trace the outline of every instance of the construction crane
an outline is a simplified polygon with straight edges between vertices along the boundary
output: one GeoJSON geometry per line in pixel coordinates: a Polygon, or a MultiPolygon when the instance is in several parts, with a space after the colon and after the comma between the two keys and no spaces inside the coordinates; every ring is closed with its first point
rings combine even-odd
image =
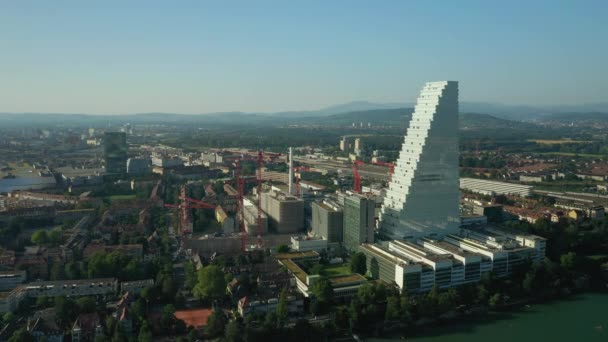
{"type": "Polygon", "coordinates": [[[375,165],[385,166],[389,167],[389,177],[388,181],[390,182],[392,179],[392,175],[394,174],[394,170],[395,164],[386,162],[377,161],[372,163],[375,165]]]}
{"type": "Polygon", "coordinates": [[[258,151],[258,165],[256,175],[257,173],[257,228],[258,232],[257,241],[258,248],[262,248],[262,217],[261,204],[262,182],[263,156],[263,152],[260,148],[258,151]]]}
{"type": "Polygon", "coordinates": [[[259,249],[263,246],[262,233],[262,220],[261,197],[263,177],[264,152],[260,149],[257,155],[257,164],[256,177],[243,177],[241,163],[242,160],[251,160],[251,158],[243,158],[236,161],[235,170],[235,177],[237,185],[237,215],[241,236],[241,250],[244,254],[246,250],[246,237],[244,203],[245,182],[257,181],[257,198],[256,202],[257,212],[257,245],[259,249]]]}
{"type": "Polygon", "coordinates": [[[238,222],[240,230],[241,238],[241,252],[245,254],[246,248],[246,235],[244,219],[244,184],[245,182],[242,176],[242,170],[240,160],[236,160],[235,175],[237,190],[237,214],[238,222]]]}
{"type": "Polygon", "coordinates": [[[310,168],[305,166],[297,166],[299,167],[294,167],[294,173],[299,173],[299,177],[298,175],[295,176],[296,180],[295,184],[296,188],[296,196],[300,196],[302,195],[300,185],[301,173],[302,171],[307,172],[305,171],[310,171],[310,168]]]}
{"type": "Polygon", "coordinates": [[[180,204],[164,204],[164,208],[175,210],[179,210],[180,222],[180,231],[182,235],[192,234],[193,229],[192,222],[192,215],[190,211],[192,209],[215,209],[216,206],[205,202],[190,198],[186,196],[186,186],[182,186],[181,191],[179,198],[181,202],[180,204]]]}
{"type": "Polygon", "coordinates": [[[360,165],[365,165],[365,163],[359,160],[355,160],[353,164],[353,170],[352,168],[353,178],[353,191],[357,193],[361,193],[361,177],[359,173],[358,168],[360,165]]]}

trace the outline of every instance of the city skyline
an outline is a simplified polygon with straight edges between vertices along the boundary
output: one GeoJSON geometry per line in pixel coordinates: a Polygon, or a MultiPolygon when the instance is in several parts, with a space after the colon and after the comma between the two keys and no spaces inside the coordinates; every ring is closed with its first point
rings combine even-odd
{"type": "Polygon", "coordinates": [[[464,85],[461,100],[534,106],[605,103],[607,69],[602,65],[607,53],[606,44],[600,44],[608,29],[602,22],[608,5],[600,1],[555,4],[547,1],[499,5],[472,1],[450,4],[387,2],[380,5],[368,2],[294,4],[265,2],[224,4],[185,2],[170,5],[152,2],[108,2],[89,4],[68,1],[58,4],[39,2],[3,3],[0,7],[0,30],[3,42],[0,71],[4,76],[0,86],[0,112],[18,112],[109,114],[159,112],[194,114],[216,112],[273,112],[315,109],[355,101],[411,103],[420,84],[429,80],[457,79],[464,85]]]}

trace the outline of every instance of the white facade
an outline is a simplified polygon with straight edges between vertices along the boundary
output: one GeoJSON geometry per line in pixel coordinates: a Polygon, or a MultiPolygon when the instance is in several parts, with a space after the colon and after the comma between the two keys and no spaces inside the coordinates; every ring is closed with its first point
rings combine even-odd
{"type": "Polygon", "coordinates": [[[458,122],[458,83],[453,81],[428,82],[421,91],[404,140],[382,208],[380,223],[381,233],[391,239],[412,238],[433,235],[441,236],[458,232],[460,222],[459,213],[458,122]]]}

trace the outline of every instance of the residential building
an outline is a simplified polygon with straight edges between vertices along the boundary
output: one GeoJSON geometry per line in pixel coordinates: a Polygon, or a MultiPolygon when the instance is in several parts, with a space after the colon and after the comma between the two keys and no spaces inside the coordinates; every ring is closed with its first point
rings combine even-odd
{"type": "Polygon", "coordinates": [[[154,284],[154,280],[152,279],[146,279],[142,280],[125,282],[120,283],[120,289],[121,293],[124,293],[139,294],[144,288],[153,286],[154,284]]]}
{"type": "Polygon", "coordinates": [[[99,315],[96,313],[89,313],[85,314],[80,314],[77,318],[72,328],[72,342],[80,342],[95,341],[96,336],[104,336],[103,329],[99,315]]]}
{"type": "Polygon", "coordinates": [[[106,166],[106,171],[109,173],[115,173],[122,174],[126,173],[128,148],[126,140],[126,134],[123,132],[105,132],[104,137],[104,154],[106,166]]]}
{"type": "Polygon", "coordinates": [[[0,291],[9,291],[17,287],[26,281],[27,276],[25,270],[15,270],[13,271],[6,271],[0,272],[0,291]]]}
{"type": "Polygon", "coordinates": [[[374,240],[375,216],[375,200],[373,196],[367,196],[358,194],[354,194],[349,196],[344,197],[343,222],[343,241],[346,248],[352,251],[357,250],[358,246],[363,243],[372,243],[374,240]]]}
{"type": "Polygon", "coordinates": [[[457,232],[459,228],[459,195],[458,182],[459,178],[458,123],[458,83],[453,81],[428,82],[421,91],[413,114],[382,206],[379,226],[382,236],[391,239],[398,239],[434,235],[443,235],[457,232]]]}

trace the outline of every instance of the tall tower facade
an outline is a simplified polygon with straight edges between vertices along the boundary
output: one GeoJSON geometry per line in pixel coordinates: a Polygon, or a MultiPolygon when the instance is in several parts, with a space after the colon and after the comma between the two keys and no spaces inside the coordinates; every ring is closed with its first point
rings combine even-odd
{"type": "Polygon", "coordinates": [[[458,83],[454,81],[427,82],[419,96],[409,125],[381,211],[379,228],[382,236],[391,239],[404,239],[425,236],[440,236],[458,232],[460,223],[459,208],[459,161],[458,126],[459,120],[458,83]]]}
{"type": "Polygon", "coordinates": [[[124,174],[127,170],[127,166],[128,148],[126,140],[126,134],[123,132],[106,132],[104,135],[104,153],[106,165],[106,172],[111,173],[124,174]]]}

